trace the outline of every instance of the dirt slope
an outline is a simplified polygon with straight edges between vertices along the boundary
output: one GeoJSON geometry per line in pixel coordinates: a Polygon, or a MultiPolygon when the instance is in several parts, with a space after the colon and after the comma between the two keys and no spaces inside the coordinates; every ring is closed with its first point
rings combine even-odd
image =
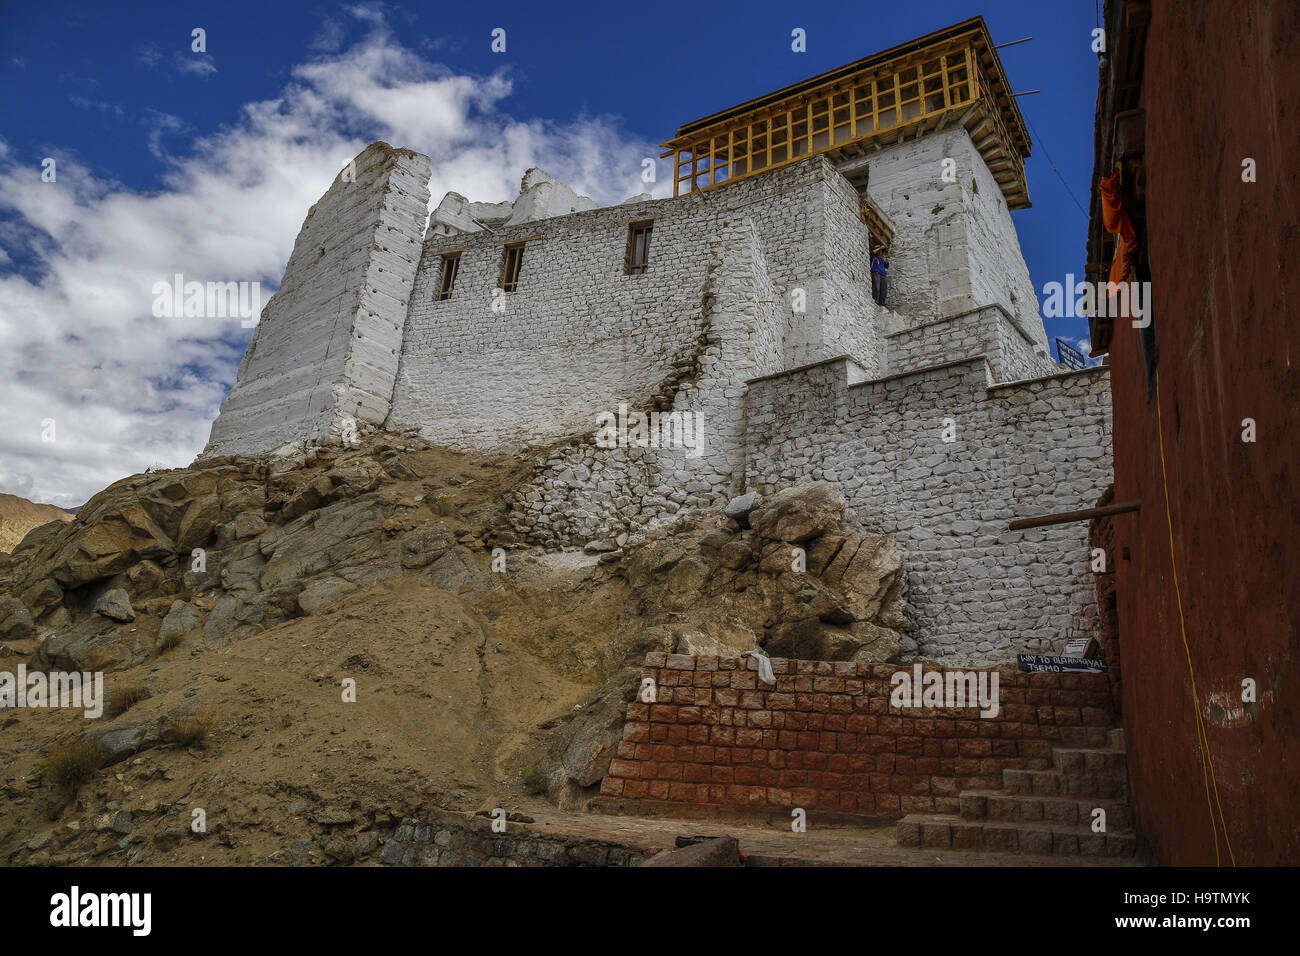
{"type": "Polygon", "coordinates": [[[892,541],[844,529],[844,497],[826,482],[776,493],[730,518],[718,511],[689,512],[609,553],[546,552],[516,539],[505,502],[532,471],[528,459],[475,457],[432,447],[411,435],[376,435],[357,447],[290,448],[278,455],[215,459],[194,467],[126,478],[93,497],[69,524],[40,526],[0,561],[0,683],[23,667],[43,673],[103,672],[108,709],[96,719],[70,709],[9,706],[0,711],[0,864],[372,863],[400,820],[430,810],[519,810],[580,809],[597,790],[614,754],[647,650],[737,656],[752,648],[815,659],[894,659],[906,651],[903,559],[892,541]],[[806,568],[791,569],[791,543],[806,543],[806,568]],[[201,810],[205,831],[191,826],[201,810]]]}
{"type": "MultiPolygon", "coordinates": [[[[379,833],[422,807],[481,809],[548,806],[525,781],[547,744],[599,684],[602,653],[623,603],[627,584],[589,555],[546,556],[508,542],[506,574],[492,573],[487,523],[497,523],[504,490],[519,472],[514,464],[417,448],[370,492],[332,505],[365,513],[375,495],[395,503],[385,531],[359,536],[358,567],[370,575],[385,561],[369,542],[391,549],[408,534],[463,539],[447,550],[465,567],[414,567],[344,594],[332,603],[262,629],[240,625],[231,635],[196,626],[172,648],[152,648],[168,606],[187,600],[201,612],[220,591],[186,590],[183,562],[150,587],[163,597],[131,596],[137,617],[121,624],[76,609],[113,584],[131,590],[142,575],[124,571],[93,584],[65,588],[63,603],[38,610],[36,628],[25,637],[6,636],[0,671],[41,665],[41,649],[92,626],[102,633],[63,652],[72,664],[104,668],[110,712],[95,720],[72,710],[13,708],[0,713],[0,859],[20,863],[352,863],[359,831],[379,833]],[[75,787],[55,784],[48,761],[52,749],[116,734],[143,733],[143,741],[75,787]],[[168,738],[192,714],[207,731],[203,741],[184,745],[168,738]],[[189,830],[195,808],[206,811],[207,835],[189,830]],[[148,694],[114,717],[113,699],[148,694]],[[355,681],[355,702],[343,701],[343,680],[355,681]]],[[[36,542],[0,567],[0,593],[32,595],[33,563],[68,548],[36,542]]],[[[328,505],[277,529],[323,527],[328,505]]],[[[131,511],[154,485],[140,484],[110,516],[131,511]]],[[[324,575],[351,574],[349,550],[324,575]]],[[[69,541],[93,537],[96,524],[69,541]]],[[[231,553],[212,548],[210,562],[231,553]]],[[[67,573],[85,576],[75,561],[67,573]]]]}

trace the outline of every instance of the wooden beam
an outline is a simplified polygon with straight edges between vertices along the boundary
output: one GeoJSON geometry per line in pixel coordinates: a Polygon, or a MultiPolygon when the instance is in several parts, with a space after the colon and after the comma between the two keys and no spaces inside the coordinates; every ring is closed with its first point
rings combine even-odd
{"type": "Polygon", "coordinates": [[[1008,525],[1009,530],[1023,530],[1036,527],[1074,522],[1140,510],[1140,501],[1132,500],[1101,507],[1015,520],[1008,525]]]}

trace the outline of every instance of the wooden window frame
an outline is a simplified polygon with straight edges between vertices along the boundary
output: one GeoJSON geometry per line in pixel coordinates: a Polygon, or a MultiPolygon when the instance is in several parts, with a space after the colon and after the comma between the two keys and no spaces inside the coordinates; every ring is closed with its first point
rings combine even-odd
{"type": "Polygon", "coordinates": [[[522,261],[526,241],[508,242],[503,246],[503,255],[501,265],[500,288],[507,293],[512,293],[517,290],[522,267],[522,261]]]}
{"type": "Polygon", "coordinates": [[[442,260],[437,301],[443,301],[451,299],[453,295],[455,283],[458,276],[461,250],[439,254],[442,260]]]}
{"type": "Polygon", "coordinates": [[[627,245],[625,253],[624,270],[625,275],[644,275],[648,270],[648,263],[649,249],[653,228],[654,220],[640,220],[629,223],[627,245]],[[644,238],[641,249],[641,262],[636,262],[636,240],[639,235],[643,234],[644,238]]]}

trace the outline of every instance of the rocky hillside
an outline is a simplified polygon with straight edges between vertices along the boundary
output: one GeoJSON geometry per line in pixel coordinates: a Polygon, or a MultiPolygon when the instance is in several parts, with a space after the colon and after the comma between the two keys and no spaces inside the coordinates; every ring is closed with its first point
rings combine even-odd
{"type": "Polygon", "coordinates": [[[588,543],[586,550],[546,553],[515,542],[506,503],[530,471],[526,461],[481,459],[440,450],[408,435],[377,435],[358,448],[289,446],[272,456],[213,459],[195,467],[126,478],[92,498],[73,521],[42,524],[0,561],[0,671],[103,671],[107,701],[103,716],[89,719],[80,710],[10,707],[0,717],[0,859],[17,863],[349,863],[373,860],[399,819],[432,808],[475,809],[578,806],[597,789],[621,732],[624,708],[639,686],[637,665],[647,650],[734,655],[759,647],[776,656],[901,660],[914,650],[905,634],[902,556],[891,541],[843,529],[844,502],[834,486],[821,484],[735,500],[724,514],[688,514],[640,539],[588,543]],[[190,828],[199,809],[206,833],[190,828]]]}
{"type": "Polygon", "coordinates": [[[74,515],[52,505],[35,503],[21,497],[0,493],[0,552],[10,552],[30,530],[40,525],[53,521],[70,521],[74,515]]]}

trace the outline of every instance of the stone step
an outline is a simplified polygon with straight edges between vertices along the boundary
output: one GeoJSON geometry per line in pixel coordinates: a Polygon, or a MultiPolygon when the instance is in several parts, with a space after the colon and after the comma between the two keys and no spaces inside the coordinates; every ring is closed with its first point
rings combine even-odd
{"type": "Polygon", "coordinates": [[[1070,748],[1106,748],[1110,746],[1109,731],[1101,727],[1083,726],[1073,727],[1069,726],[1059,727],[1060,733],[1061,745],[1070,748]]]}
{"type": "Polygon", "coordinates": [[[929,849],[982,850],[1074,856],[1106,857],[1132,860],[1137,850],[1136,834],[1131,829],[1110,827],[1106,833],[1094,833],[1089,826],[1018,821],[969,821],[953,815],[912,814],[904,817],[896,826],[899,846],[918,846],[929,849]]]}
{"type": "Polygon", "coordinates": [[[1053,747],[1052,758],[1053,767],[1066,775],[1127,775],[1126,754],[1122,751],[1084,748],[1053,747]]]}
{"type": "Polygon", "coordinates": [[[1029,794],[1047,796],[1066,796],[1103,799],[1124,799],[1127,795],[1127,773],[1090,774],[1086,773],[1065,773],[1059,770],[1003,770],[1003,787],[1009,794],[1029,794]]]}
{"type": "Polygon", "coordinates": [[[1023,821],[1088,825],[1092,823],[1094,809],[1100,808],[1105,811],[1106,825],[1112,829],[1131,826],[1129,807],[1123,799],[1109,798],[1091,798],[1007,793],[1000,791],[963,791],[959,796],[960,816],[965,821],[1023,821]]]}

